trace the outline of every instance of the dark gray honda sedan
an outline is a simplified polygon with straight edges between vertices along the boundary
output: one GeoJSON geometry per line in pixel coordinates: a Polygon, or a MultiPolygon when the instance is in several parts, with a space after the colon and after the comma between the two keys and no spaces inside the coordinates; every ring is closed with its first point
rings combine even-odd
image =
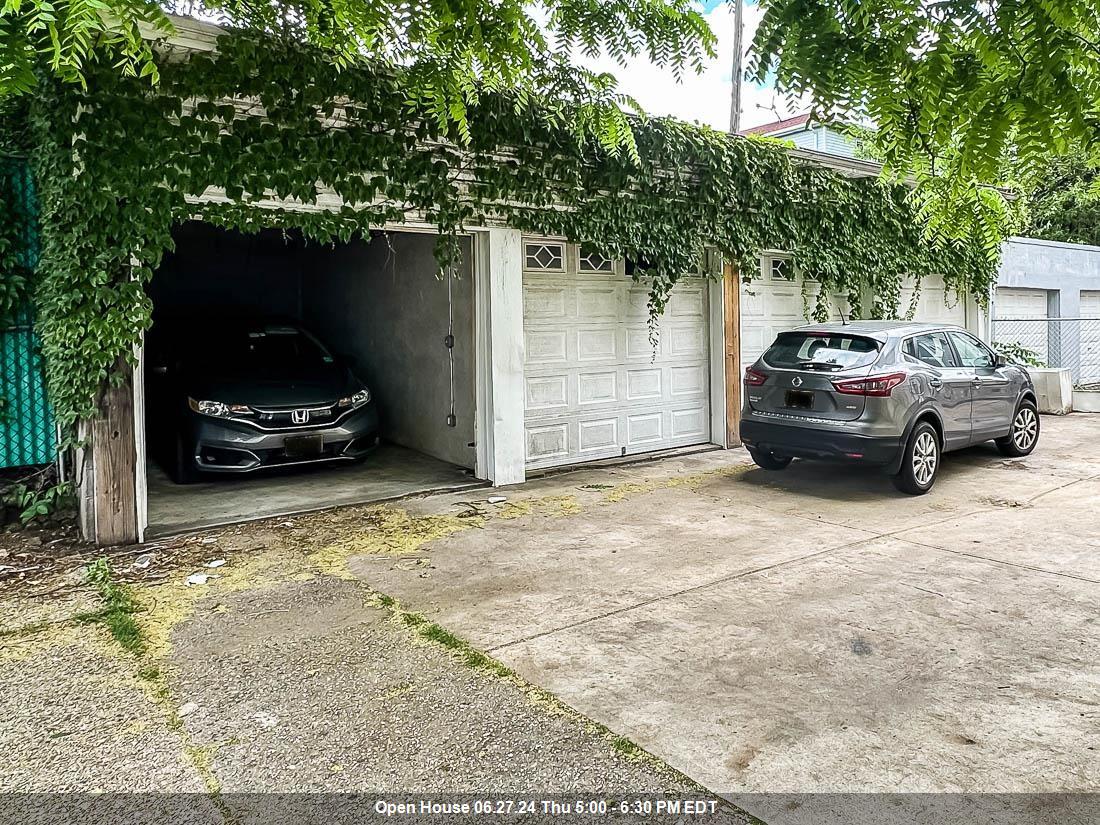
{"type": "Polygon", "coordinates": [[[900,491],[916,495],[927,493],[936,481],[942,453],[993,439],[1003,455],[1015,457],[1030,454],[1038,442],[1040,427],[1033,384],[1025,368],[1009,364],[975,336],[958,327],[895,321],[859,321],[850,323],[811,324],[780,334],[770,348],[745,372],[741,438],[757,465],[768,470],[783,470],[794,457],[856,462],[885,468],[900,491]]]}
{"type": "Polygon", "coordinates": [[[296,324],[269,320],[217,319],[198,331],[193,323],[158,321],[151,332],[148,350],[147,389],[149,448],[178,484],[195,480],[198,473],[240,474],[270,468],[363,458],[378,442],[379,419],[369,388],[355,375],[346,359],[332,355],[320,341],[296,324]]]}

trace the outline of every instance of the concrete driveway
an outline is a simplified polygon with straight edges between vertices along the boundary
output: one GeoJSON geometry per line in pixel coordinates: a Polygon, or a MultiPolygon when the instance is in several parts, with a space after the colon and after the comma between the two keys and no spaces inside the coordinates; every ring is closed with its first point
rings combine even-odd
{"type": "MultiPolygon", "coordinates": [[[[739,795],[757,792],[1033,792],[1093,790],[1100,786],[1100,464],[1100,416],[1044,417],[1041,445],[1028,459],[1004,460],[991,445],[950,455],[933,493],[916,499],[899,495],[882,475],[797,461],[784,473],[766,473],[748,465],[744,451],[717,452],[647,464],[545,477],[510,495],[514,515],[430,543],[430,569],[352,558],[353,572],[480,647],[575,708],[635,741],[716,792],[730,795],[769,822],[789,821],[791,808],[739,795]]],[[[461,496],[413,505],[428,510],[460,505],[461,496]]]]}

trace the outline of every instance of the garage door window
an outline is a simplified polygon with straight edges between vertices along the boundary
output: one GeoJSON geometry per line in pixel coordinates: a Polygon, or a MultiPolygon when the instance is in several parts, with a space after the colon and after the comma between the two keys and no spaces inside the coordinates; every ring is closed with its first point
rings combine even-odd
{"type": "Polygon", "coordinates": [[[770,261],[770,273],[772,280],[787,281],[794,281],[794,276],[793,268],[788,259],[782,258],[772,258],[770,261]]]}
{"type": "Polygon", "coordinates": [[[582,246],[579,251],[579,271],[587,273],[611,273],[613,270],[613,261],[594,250],[589,250],[582,246]]]}
{"type": "Polygon", "coordinates": [[[555,243],[526,243],[525,248],[525,266],[527,270],[542,271],[550,271],[559,272],[564,271],[564,245],[555,243]]]}

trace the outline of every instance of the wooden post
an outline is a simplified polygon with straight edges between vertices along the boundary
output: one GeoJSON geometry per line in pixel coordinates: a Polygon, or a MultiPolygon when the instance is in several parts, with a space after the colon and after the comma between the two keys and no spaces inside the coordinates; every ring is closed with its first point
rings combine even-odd
{"type": "Polygon", "coordinates": [[[90,423],[93,495],[92,538],[99,545],[131,544],[138,540],[137,498],[136,491],[136,454],[133,397],[133,375],[131,367],[123,361],[115,368],[123,372],[125,379],[117,386],[108,387],[104,393],[101,416],[90,423]]]}
{"type": "Polygon", "coordinates": [[[725,371],[726,425],[726,443],[728,447],[740,446],[739,428],[742,399],[740,315],[740,280],[738,271],[730,261],[724,263],[723,274],[724,337],[725,371]]]}

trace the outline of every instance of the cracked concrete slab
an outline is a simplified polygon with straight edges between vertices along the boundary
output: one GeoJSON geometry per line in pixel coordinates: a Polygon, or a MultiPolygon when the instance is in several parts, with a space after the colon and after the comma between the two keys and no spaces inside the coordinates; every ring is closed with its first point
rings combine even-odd
{"type": "Polygon", "coordinates": [[[206,765],[225,803],[232,809],[236,795],[269,792],[478,793],[530,792],[559,793],[600,790],[687,791],[692,783],[652,761],[630,759],[615,749],[612,738],[534,695],[513,682],[464,665],[439,645],[420,642],[386,610],[370,603],[371,593],[357,583],[328,577],[223,595],[202,607],[173,633],[173,653],[168,664],[174,702],[194,705],[182,723],[194,746],[207,754],[206,765]]]}
{"type": "MultiPolygon", "coordinates": [[[[743,468],[742,452],[697,456],[691,471],[706,476],[691,484],[668,483],[688,470],[675,462],[632,468],[605,483],[634,485],[632,492],[611,503],[584,489],[599,480],[598,470],[542,479],[522,491],[576,496],[576,511],[488,523],[483,529],[451,535],[426,547],[427,568],[352,561],[352,571],[469,639],[594,718],[628,735],[716,791],[733,794],[755,791],[1080,791],[1097,787],[1100,625],[1095,620],[1100,459],[1100,417],[1043,418],[1044,437],[1035,455],[1010,462],[986,445],[948,456],[936,488],[924,498],[901,497],[878,473],[800,461],[781,474],[743,468]]],[[[776,822],[797,820],[780,811],[776,822]]]]}

